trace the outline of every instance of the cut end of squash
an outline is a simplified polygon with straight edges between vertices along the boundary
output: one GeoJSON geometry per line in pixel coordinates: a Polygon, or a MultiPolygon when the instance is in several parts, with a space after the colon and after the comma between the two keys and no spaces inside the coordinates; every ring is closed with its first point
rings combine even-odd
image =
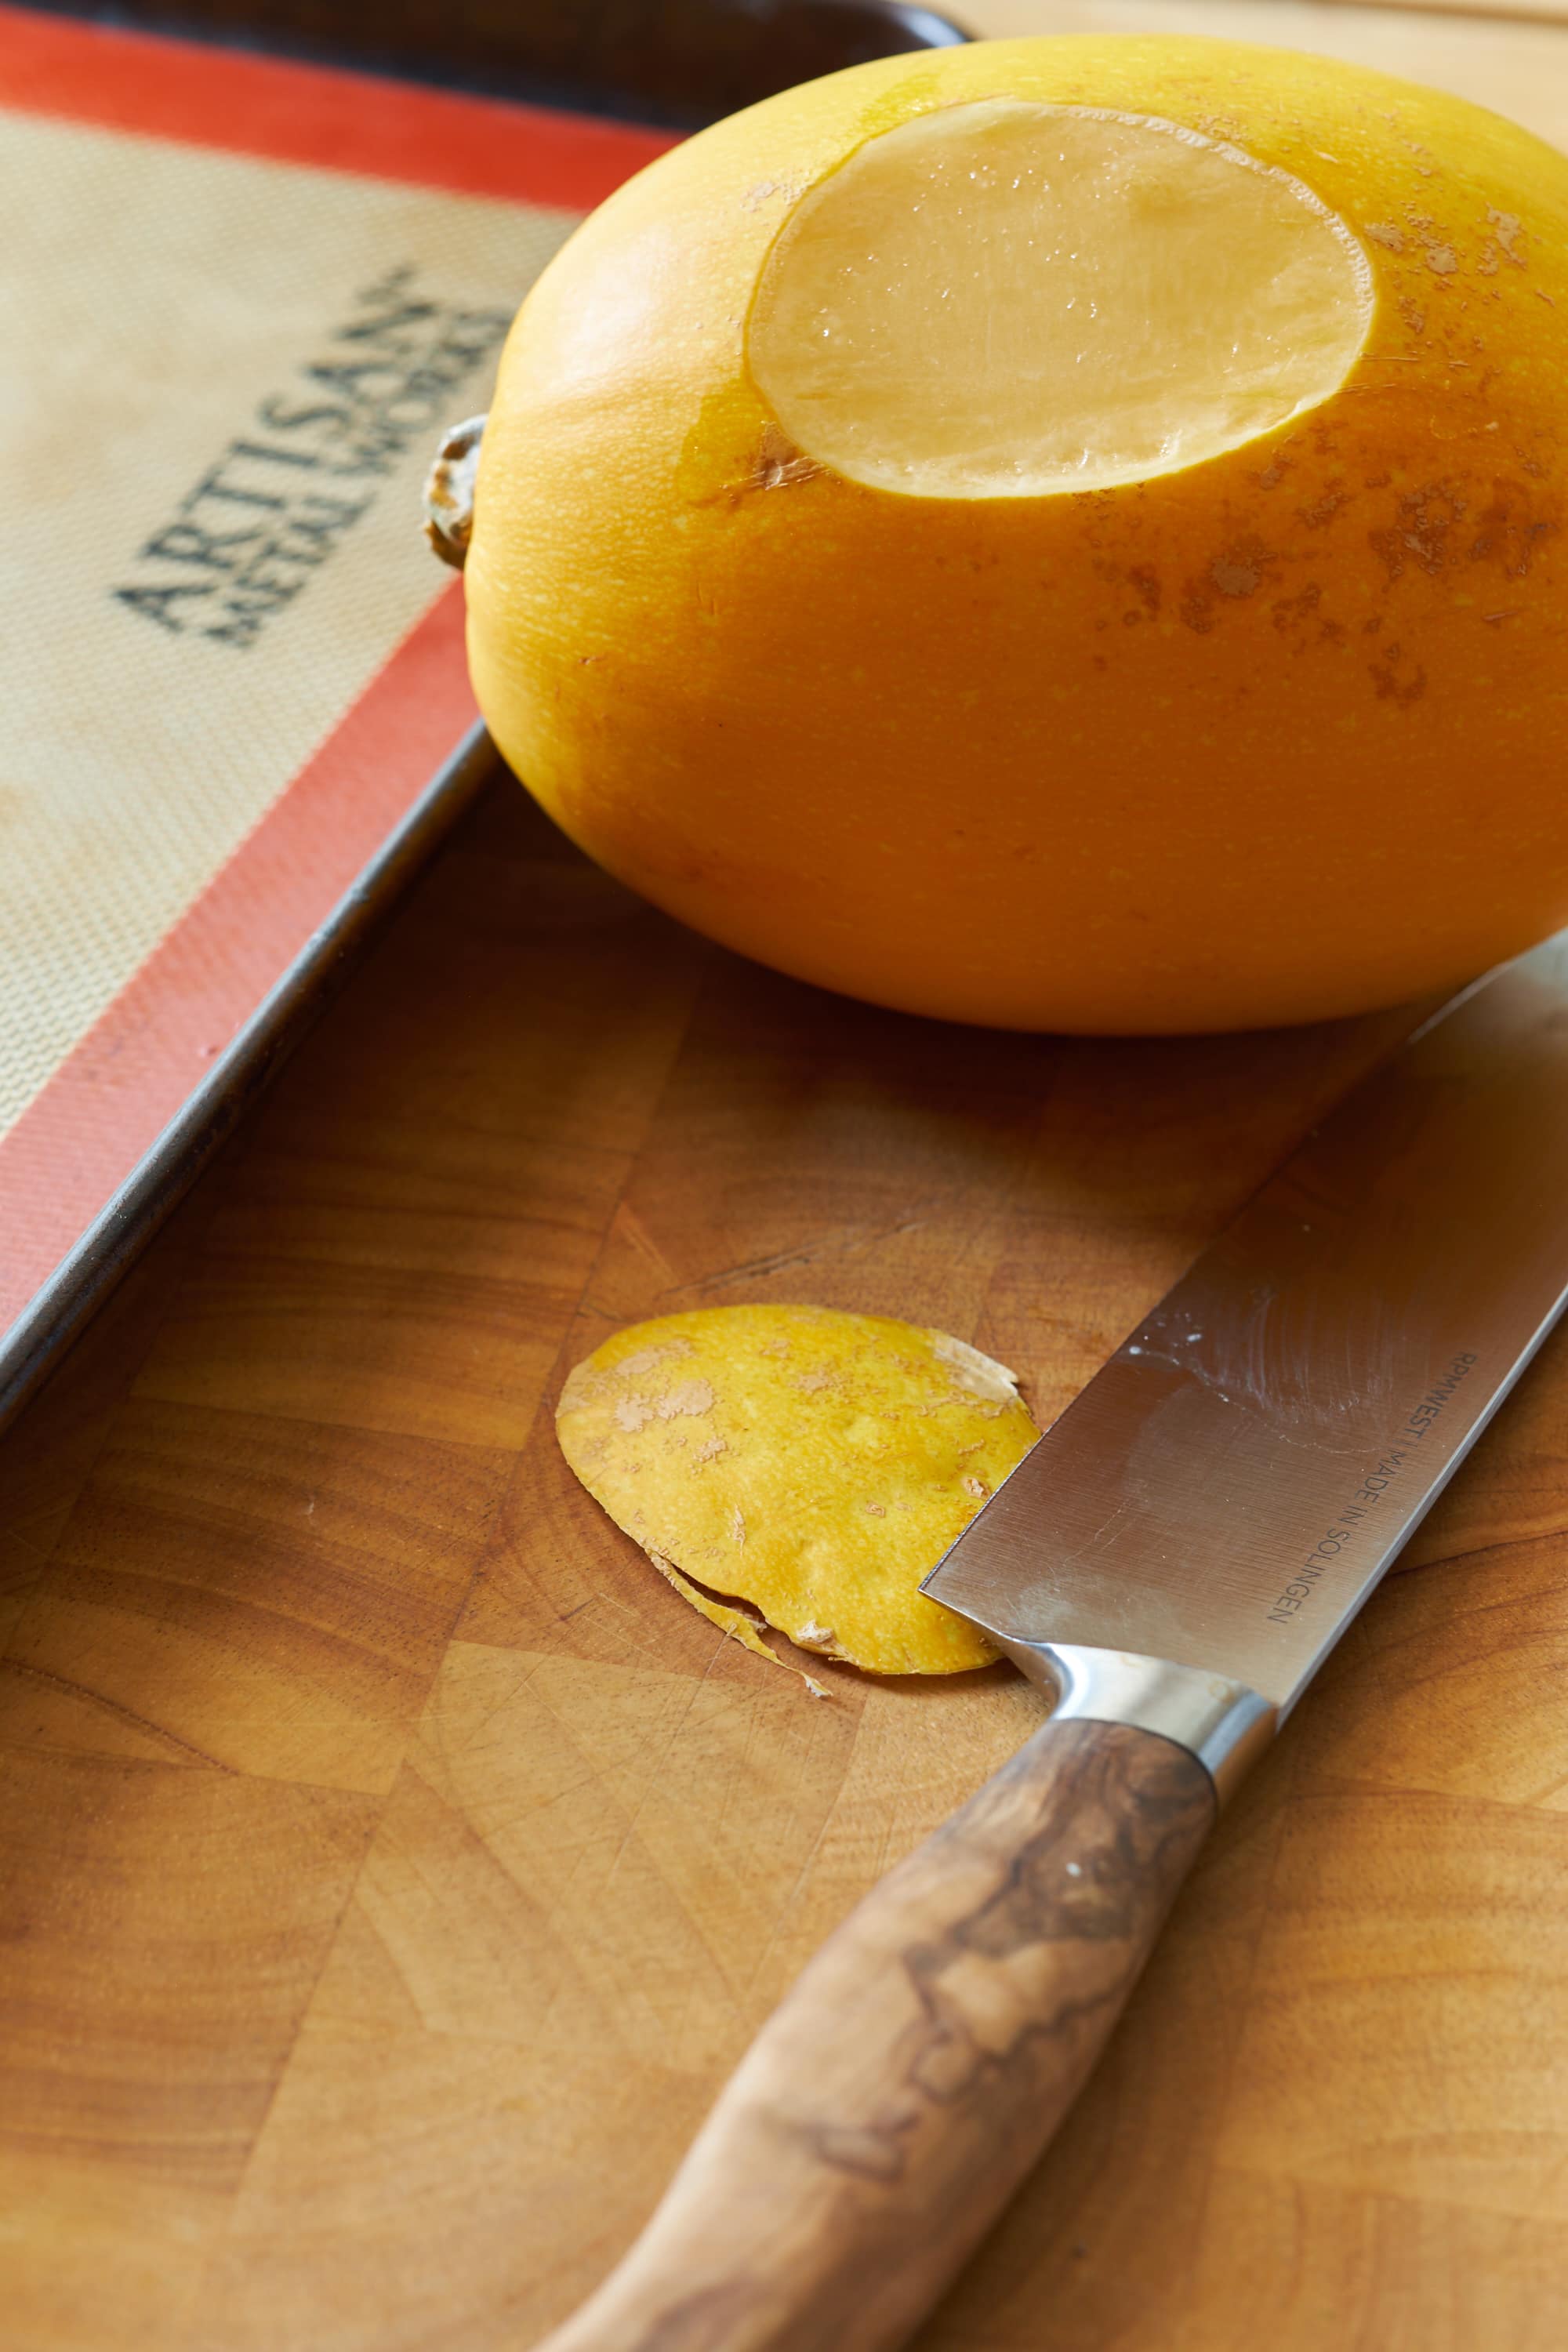
{"type": "Polygon", "coordinates": [[[1365,343],[1373,307],[1372,269],[1352,231],[1300,179],[1182,126],[1150,117],[1000,98],[942,108],[869,140],[802,198],[773,243],[747,324],[749,368],[790,443],[808,458],[865,486],[928,498],[991,499],[1100,489],[1183,469],[1253,441],[1327,399],[1343,382],[1365,343]]]}

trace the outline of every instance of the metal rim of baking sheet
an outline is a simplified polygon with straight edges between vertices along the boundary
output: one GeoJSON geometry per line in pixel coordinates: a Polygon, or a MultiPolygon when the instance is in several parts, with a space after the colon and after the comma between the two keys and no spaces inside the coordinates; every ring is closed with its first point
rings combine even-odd
{"type": "Polygon", "coordinates": [[[0,1431],[12,1422],[58,1364],[334,997],[393,909],[501,763],[482,723],[475,723],[321,925],[316,929],[137,1165],[0,1339],[0,1431]]]}

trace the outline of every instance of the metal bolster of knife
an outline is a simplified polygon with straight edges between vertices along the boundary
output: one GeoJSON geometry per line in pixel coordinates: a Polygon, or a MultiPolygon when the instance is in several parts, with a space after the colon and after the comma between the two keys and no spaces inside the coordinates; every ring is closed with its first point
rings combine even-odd
{"type": "Polygon", "coordinates": [[[1105,1648],[1030,1642],[994,1636],[1030,1679],[1057,1696],[1052,1720],[1088,1720],[1122,1725],[1156,1733],[1188,1749],[1207,1769],[1222,1807],[1270,1742],[1277,1727],[1277,1707],[1245,1685],[1218,1675],[1162,1659],[1105,1648]]]}

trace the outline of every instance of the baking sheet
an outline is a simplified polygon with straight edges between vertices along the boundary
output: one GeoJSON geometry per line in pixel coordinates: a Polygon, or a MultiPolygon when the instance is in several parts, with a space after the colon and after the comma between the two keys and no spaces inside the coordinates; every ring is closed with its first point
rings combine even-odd
{"type": "Polygon", "coordinates": [[[301,1000],[350,950],[368,905],[395,887],[469,790],[481,751],[449,756],[476,719],[463,658],[461,588],[428,554],[417,528],[418,491],[438,433],[486,403],[499,349],[521,296],[584,211],[670,142],[663,134],[0,8],[0,194],[9,227],[0,274],[0,329],[8,353],[0,471],[8,512],[30,519],[0,545],[0,593],[14,622],[0,718],[0,1411],[14,1410],[299,1023],[301,1000]]]}

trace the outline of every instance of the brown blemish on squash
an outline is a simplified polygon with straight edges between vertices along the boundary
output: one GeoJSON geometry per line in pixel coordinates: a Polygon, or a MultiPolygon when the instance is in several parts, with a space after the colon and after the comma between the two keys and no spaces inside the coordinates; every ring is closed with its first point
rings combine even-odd
{"type": "Polygon", "coordinates": [[[1330,524],[1346,502],[1348,494],[1342,478],[1337,478],[1330,482],[1321,496],[1311,505],[1297,509],[1298,519],[1310,530],[1321,530],[1330,524]]]}
{"type": "Polygon", "coordinates": [[[1129,583],[1138,595],[1146,613],[1152,618],[1157,616],[1161,609],[1163,598],[1162,585],[1158,576],[1150,565],[1136,565],[1130,569],[1127,575],[1129,583]]]}
{"type": "Polygon", "coordinates": [[[1403,647],[1395,640],[1387,646],[1381,659],[1370,665],[1369,673],[1373,679],[1378,699],[1393,701],[1398,708],[1409,708],[1425,696],[1427,681],[1426,668],[1418,665],[1412,676],[1402,679],[1398,675],[1398,667],[1403,657],[1403,647]]]}
{"type": "Polygon", "coordinates": [[[767,490],[812,479],[824,470],[818,463],[802,453],[775,423],[770,423],[765,428],[747,488],[767,490]]]}
{"type": "Polygon", "coordinates": [[[1256,536],[1240,540],[1215,556],[1203,578],[1185,583],[1180,616],[1195,633],[1205,634],[1216,625],[1220,605],[1217,599],[1242,603],[1278,578],[1279,559],[1256,536]]]}

